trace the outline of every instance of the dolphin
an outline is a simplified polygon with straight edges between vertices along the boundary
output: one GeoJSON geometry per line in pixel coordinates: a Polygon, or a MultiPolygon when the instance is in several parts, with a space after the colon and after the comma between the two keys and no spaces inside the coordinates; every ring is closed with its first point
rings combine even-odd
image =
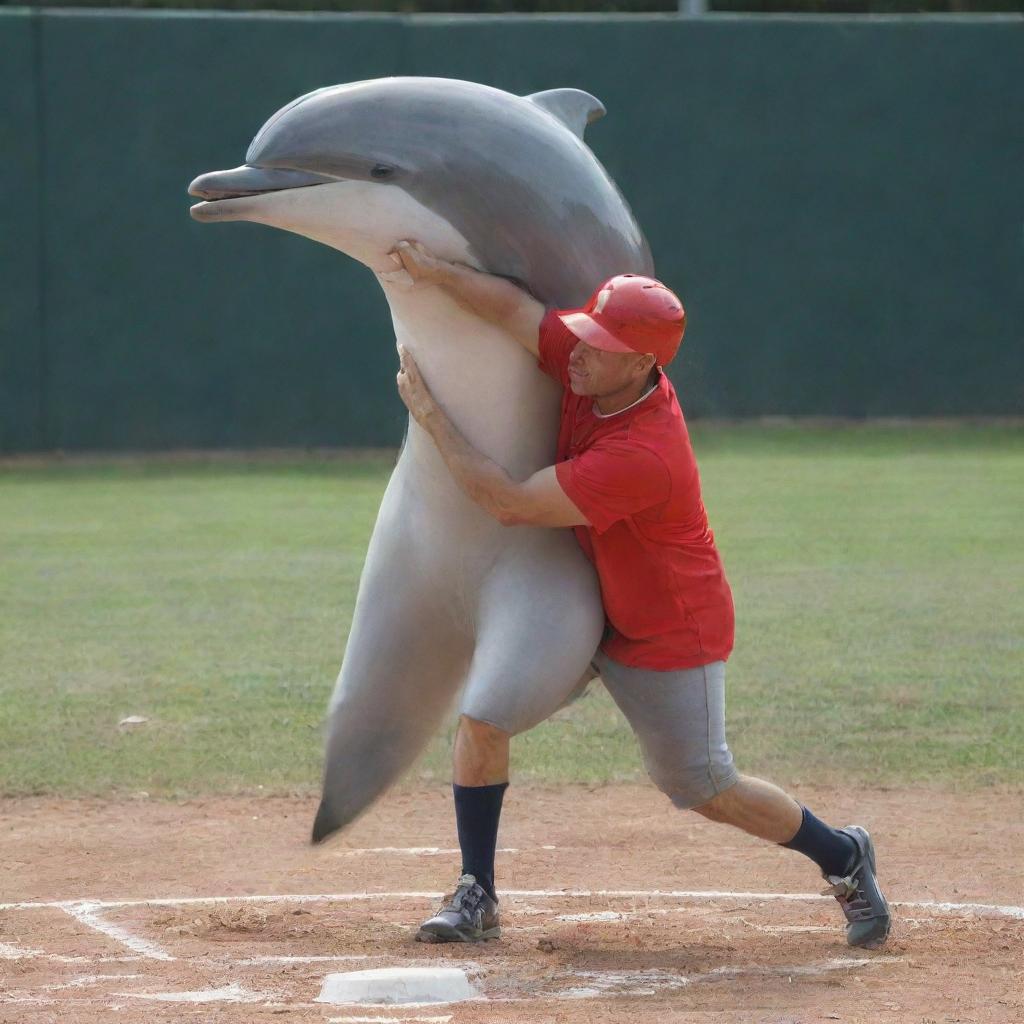
{"type": "MultiPolygon", "coordinates": [[[[400,239],[415,238],[442,257],[513,279],[550,307],[579,307],[601,281],[616,273],[654,274],[650,250],[622,194],[582,138],[587,124],[606,113],[598,99],[578,89],[557,89],[521,96],[476,83],[439,78],[397,77],[327,87],[299,97],[272,116],[256,135],[241,167],[201,174],[188,191],[203,200],[189,211],[197,222],[250,221],[293,232],[335,248],[373,270],[390,307],[396,341],[411,351],[439,402],[474,446],[521,479],[553,462],[561,391],[505,331],[466,312],[437,287],[414,286],[388,255],[400,239]]],[[[569,530],[501,526],[471,502],[455,484],[428,435],[410,419],[406,440],[383,497],[361,577],[350,635],[329,708],[322,796],[311,836],[318,843],[362,814],[415,760],[458,696],[459,712],[514,734],[530,729],[563,705],[593,674],[589,667],[603,631],[604,618],[596,576],[569,530]]]]}

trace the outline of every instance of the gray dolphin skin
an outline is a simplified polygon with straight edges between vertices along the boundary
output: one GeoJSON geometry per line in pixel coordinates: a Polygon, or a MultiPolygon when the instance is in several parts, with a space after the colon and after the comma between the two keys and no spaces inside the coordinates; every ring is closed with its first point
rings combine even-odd
{"type": "MultiPolygon", "coordinates": [[[[600,101],[577,89],[558,89],[522,97],[476,83],[436,78],[388,78],[328,87],[298,98],[273,116],[257,134],[241,167],[200,175],[188,191],[204,200],[190,210],[198,222],[251,221],[294,232],[334,247],[371,269],[389,304],[397,342],[410,349],[439,402],[474,445],[520,479],[554,461],[560,390],[506,332],[469,314],[433,285],[413,284],[388,255],[400,239],[418,239],[441,257],[515,279],[548,306],[580,307],[602,280],[616,273],[654,274],[650,251],[620,191],[582,139],[586,125],[605,113],[600,101]]],[[[407,439],[385,493],[367,553],[346,653],[330,705],[322,797],[312,836],[317,843],[354,820],[412,764],[457,699],[458,712],[517,734],[538,724],[566,702],[586,678],[605,623],[596,578],[569,530],[501,526],[461,494],[428,436],[411,419],[407,439]]]]}

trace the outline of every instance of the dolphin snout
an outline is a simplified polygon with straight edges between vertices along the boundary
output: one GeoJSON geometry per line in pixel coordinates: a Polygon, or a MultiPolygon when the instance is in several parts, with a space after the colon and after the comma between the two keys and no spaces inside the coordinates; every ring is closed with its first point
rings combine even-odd
{"type": "Polygon", "coordinates": [[[328,183],[340,179],[304,171],[243,165],[232,169],[212,171],[200,175],[191,182],[188,189],[189,194],[205,201],[191,208],[190,212],[195,219],[205,219],[208,214],[207,204],[260,195],[268,193],[328,183]]]}
{"type": "Polygon", "coordinates": [[[225,188],[222,182],[223,172],[210,172],[201,175],[194,179],[188,188],[188,193],[193,196],[210,201],[247,194],[236,189],[225,188]]]}

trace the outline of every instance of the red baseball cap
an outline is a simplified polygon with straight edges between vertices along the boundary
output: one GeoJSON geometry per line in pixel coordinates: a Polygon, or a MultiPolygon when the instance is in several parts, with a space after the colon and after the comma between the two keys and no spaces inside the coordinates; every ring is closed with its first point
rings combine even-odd
{"type": "Polygon", "coordinates": [[[654,353],[658,365],[666,365],[675,356],[685,330],[685,311],[679,298],[662,283],[652,278],[631,274],[613,276],[598,287],[586,306],[576,310],[559,311],[557,315],[569,330],[588,345],[607,352],[654,353]]]}

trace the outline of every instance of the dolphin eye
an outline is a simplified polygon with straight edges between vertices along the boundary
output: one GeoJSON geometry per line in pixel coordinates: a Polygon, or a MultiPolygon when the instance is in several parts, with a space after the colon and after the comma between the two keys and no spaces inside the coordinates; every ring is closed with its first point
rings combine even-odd
{"type": "Polygon", "coordinates": [[[386,179],[392,176],[394,172],[394,168],[384,164],[376,164],[371,171],[371,177],[378,180],[386,179]]]}

